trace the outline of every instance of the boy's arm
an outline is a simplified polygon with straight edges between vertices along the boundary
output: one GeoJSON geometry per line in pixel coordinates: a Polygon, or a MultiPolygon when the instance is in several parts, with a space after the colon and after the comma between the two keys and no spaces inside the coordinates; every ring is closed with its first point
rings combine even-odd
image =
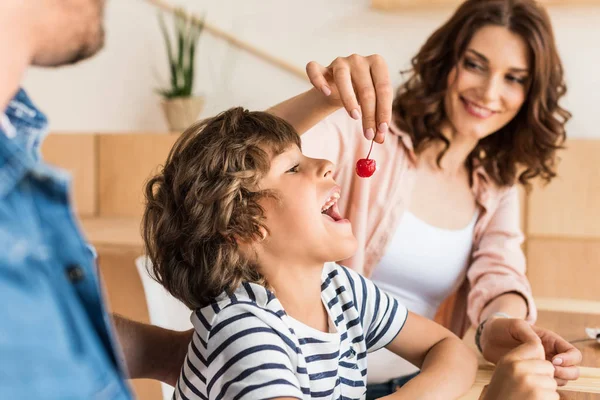
{"type": "Polygon", "coordinates": [[[126,365],[131,378],[145,378],[158,380],[174,386],[178,378],[193,334],[193,330],[179,332],[129,320],[117,314],[112,315],[118,338],[123,350],[126,365]]]}
{"type": "Polygon", "coordinates": [[[432,321],[407,311],[394,297],[379,289],[373,282],[351,270],[343,268],[355,296],[355,302],[360,313],[368,351],[375,351],[383,346],[422,369],[420,373],[394,394],[384,398],[389,400],[412,399],[425,399],[429,400],[458,398],[469,390],[474,382],[478,364],[475,353],[451,332],[432,321]]]}
{"type": "Polygon", "coordinates": [[[473,384],[478,365],[475,354],[457,337],[449,331],[436,323],[413,313],[409,313],[403,329],[386,348],[421,368],[421,373],[392,395],[385,397],[385,399],[452,399],[457,398],[469,390],[473,384]]]}

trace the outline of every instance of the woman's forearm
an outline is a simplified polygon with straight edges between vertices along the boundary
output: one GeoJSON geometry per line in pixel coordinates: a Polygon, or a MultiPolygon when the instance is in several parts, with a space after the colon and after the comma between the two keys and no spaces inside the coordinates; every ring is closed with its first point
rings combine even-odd
{"type": "Polygon", "coordinates": [[[495,298],[494,300],[490,301],[482,311],[481,316],[481,321],[483,321],[491,316],[495,313],[504,313],[510,315],[511,317],[524,319],[527,316],[528,310],[527,304],[524,298],[520,295],[516,293],[505,293],[495,298]]]}
{"type": "Polygon", "coordinates": [[[277,116],[289,122],[295,129],[301,135],[332,113],[341,108],[341,105],[332,105],[324,94],[313,88],[268,109],[267,112],[277,116]]]}
{"type": "Polygon", "coordinates": [[[383,398],[387,400],[416,399],[454,399],[458,398],[472,387],[477,369],[477,359],[473,351],[468,348],[457,337],[449,337],[442,340],[431,348],[425,358],[420,373],[394,394],[383,398]]]}

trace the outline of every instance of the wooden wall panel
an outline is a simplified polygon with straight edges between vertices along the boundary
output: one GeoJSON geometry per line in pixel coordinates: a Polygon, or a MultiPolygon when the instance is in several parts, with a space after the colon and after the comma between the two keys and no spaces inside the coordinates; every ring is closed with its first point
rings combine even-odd
{"type": "Polygon", "coordinates": [[[72,175],[72,192],[75,209],[78,215],[85,216],[91,216],[96,213],[97,205],[97,177],[95,141],[95,136],[92,134],[68,134],[52,133],[44,140],[41,151],[44,159],[48,163],[69,171],[72,175]]]}
{"type": "Polygon", "coordinates": [[[86,236],[87,240],[95,246],[121,246],[141,250],[144,246],[140,230],[140,220],[137,218],[131,218],[106,217],[102,218],[83,218],[79,221],[86,236]]]}
{"type": "Polygon", "coordinates": [[[597,160],[600,149],[600,140],[577,140],[568,142],[568,149],[560,153],[562,160],[558,169],[559,176],[546,187],[536,187],[529,196],[527,225],[530,235],[545,236],[560,236],[594,238],[600,238],[600,164],[597,160]]]}
{"type": "Polygon", "coordinates": [[[527,247],[528,269],[528,277],[532,285],[534,296],[539,297],[566,298],[600,301],[600,239],[539,238],[528,238],[527,247]]]}
{"type": "Polygon", "coordinates": [[[99,217],[131,217],[138,218],[142,215],[144,201],[143,188],[148,178],[158,170],[159,165],[163,165],[172,146],[179,135],[175,134],[103,134],[98,136],[98,157],[100,166],[99,173],[99,217]]]}
{"type": "Polygon", "coordinates": [[[536,187],[529,196],[528,205],[528,232],[530,236],[561,236],[591,238],[600,238],[600,163],[598,159],[600,152],[600,140],[572,140],[567,145],[567,149],[560,153],[562,160],[558,169],[559,176],[546,187],[536,187]]]}
{"type": "Polygon", "coordinates": [[[560,153],[561,161],[558,168],[558,177],[545,187],[539,185],[528,195],[526,209],[528,274],[535,296],[600,301],[600,165],[597,161],[600,150],[600,140],[569,140],[566,150],[560,153]]]}
{"type": "MultiPolygon", "coordinates": [[[[136,321],[150,323],[142,284],[134,264],[136,257],[140,254],[139,250],[126,248],[110,248],[98,247],[98,254],[99,269],[106,289],[108,303],[110,311],[114,312],[136,321]]],[[[162,399],[161,387],[159,382],[150,380],[131,380],[137,399],[150,400],[158,400],[162,399]]]]}

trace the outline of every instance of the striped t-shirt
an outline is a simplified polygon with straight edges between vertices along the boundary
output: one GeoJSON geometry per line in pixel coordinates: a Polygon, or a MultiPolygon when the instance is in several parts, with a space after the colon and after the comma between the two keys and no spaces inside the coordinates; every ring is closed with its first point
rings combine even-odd
{"type": "Polygon", "coordinates": [[[319,331],[289,317],[272,292],[257,284],[244,283],[232,295],[222,294],[211,305],[198,310],[191,315],[195,331],[174,395],[175,399],[209,399],[213,400],[254,399],[260,400],[284,397],[303,399],[362,399],[366,393],[367,361],[366,354],[385,346],[393,340],[402,328],[407,316],[407,310],[392,297],[380,290],[371,282],[353,271],[333,263],[325,263],[322,277],[321,296],[329,315],[331,328],[329,333],[319,331]]]}

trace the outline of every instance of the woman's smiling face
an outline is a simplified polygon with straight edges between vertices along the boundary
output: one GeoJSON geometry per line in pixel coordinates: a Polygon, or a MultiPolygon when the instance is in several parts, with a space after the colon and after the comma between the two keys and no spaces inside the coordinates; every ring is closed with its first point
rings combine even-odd
{"type": "Polygon", "coordinates": [[[524,40],[518,35],[503,27],[490,25],[478,30],[474,35],[459,62],[449,74],[447,92],[445,98],[445,109],[450,123],[456,134],[481,139],[497,131],[509,123],[517,114],[526,100],[530,65],[529,50],[524,40]]]}

